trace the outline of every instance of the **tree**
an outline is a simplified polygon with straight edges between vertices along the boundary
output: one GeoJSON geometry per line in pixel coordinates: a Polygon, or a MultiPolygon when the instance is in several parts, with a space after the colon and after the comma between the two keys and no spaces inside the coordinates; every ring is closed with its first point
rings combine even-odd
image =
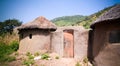
{"type": "Polygon", "coordinates": [[[5,34],[8,33],[12,34],[14,28],[21,25],[23,23],[16,19],[9,19],[7,20],[3,21],[5,22],[0,22],[0,36],[5,34]]]}

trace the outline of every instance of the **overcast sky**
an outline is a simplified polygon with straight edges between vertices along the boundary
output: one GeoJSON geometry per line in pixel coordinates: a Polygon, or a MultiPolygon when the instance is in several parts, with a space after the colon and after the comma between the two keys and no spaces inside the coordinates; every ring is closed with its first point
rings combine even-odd
{"type": "Polygon", "coordinates": [[[33,20],[39,16],[43,16],[50,20],[54,18],[64,16],[79,15],[90,15],[101,10],[105,8],[113,5],[116,4],[120,3],[120,0],[0,0],[0,21],[3,21],[7,19],[12,19],[14,18],[19,20],[25,23],[33,20]]]}

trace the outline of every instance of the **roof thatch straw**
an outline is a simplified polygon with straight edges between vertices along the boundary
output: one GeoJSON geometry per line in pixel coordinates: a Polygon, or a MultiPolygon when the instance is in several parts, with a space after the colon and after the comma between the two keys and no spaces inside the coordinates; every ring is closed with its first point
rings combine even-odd
{"type": "Polygon", "coordinates": [[[57,29],[56,25],[52,23],[52,22],[41,16],[37,18],[33,21],[25,24],[24,24],[19,27],[18,26],[18,30],[27,29],[46,29],[55,31],[57,29]]]}
{"type": "Polygon", "coordinates": [[[120,4],[117,5],[113,7],[108,11],[102,15],[93,23],[92,22],[91,28],[95,26],[95,24],[98,24],[99,23],[108,21],[113,20],[120,19],[120,4]]]}

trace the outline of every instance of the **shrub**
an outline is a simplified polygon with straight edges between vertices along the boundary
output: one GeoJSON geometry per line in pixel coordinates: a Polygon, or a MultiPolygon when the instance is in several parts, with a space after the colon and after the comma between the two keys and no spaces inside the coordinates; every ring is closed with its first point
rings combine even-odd
{"type": "Polygon", "coordinates": [[[49,57],[50,59],[50,56],[46,53],[45,53],[41,55],[41,59],[45,59],[48,60],[49,57]]]}
{"type": "Polygon", "coordinates": [[[8,62],[15,61],[16,59],[16,57],[14,56],[5,56],[7,57],[3,59],[8,62]]]}
{"type": "Polygon", "coordinates": [[[20,54],[17,52],[15,52],[15,56],[18,56],[20,54]]]}
{"type": "Polygon", "coordinates": [[[29,51],[28,53],[27,51],[26,56],[28,56],[32,55],[29,51]]]}
{"type": "Polygon", "coordinates": [[[83,60],[84,63],[88,63],[88,58],[86,56],[83,60]]]}
{"type": "Polygon", "coordinates": [[[29,59],[34,59],[34,56],[33,55],[29,55],[28,58],[29,59]]]}
{"type": "Polygon", "coordinates": [[[16,60],[15,59],[15,57],[13,56],[8,56],[13,53],[13,52],[18,50],[19,45],[17,41],[14,41],[9,44],[3,43],[5,42],[0,42],[0,61],[3,62],[8,62],[16,60]]]}
{"type": "Polygon", "coordinates": [[[4,43],[0,42],[0,55],[9,54],[13,51],[10,49],[9,45],[7,45],[4,43]],[[11,52],[10,53],[10,51],[11,51],[11,52]]]}
{"type": "Polygon", "coordinates": [[[59,59],[59,56],[56,56],[55,59],[59,59]]]}
{"type": "Polygon", "coordinates": [[[15,51],[17,51],[19,47],[19,42],[17,41],[12,41],[10,44],[10,48],[15,51]]]}
{"type": "Polygon", "coordinates": [[[83,66],[78,62],[74,65],[77,66],[83,66]]]}
{"type": "Polygon", "coordinates": [[[40,54],[41,53],[37,52],[33,55],[35,56],[39,56],[40,54]]]}
{"type": "Polygon", "coordinates": [[[23,61],[23,65],[30,66],[34,64],[34,60],[32,59],[28,59],[23,61]]]}
{"type": "Polygon", "coordinates": [[[2,55],[4,56],[0,58],[0,61],[3,62],[9,62],[17,60],[16,59],[16,57],[14,56],[2,55]]]}
{"type": "Polygon", "coordinates": [[[28,58],[23,61],[23,65],[29,66],[33,65],[35,61],[34,60],[34,56],[29,52],[27,52],[26,55],[28,58]]]}
{"type": "Polygon", "coordinates": [[[26,56],[28,56],[28,59],[34,59],[34,57],[29,51],[28,53],[27,51],[26,56]]]}

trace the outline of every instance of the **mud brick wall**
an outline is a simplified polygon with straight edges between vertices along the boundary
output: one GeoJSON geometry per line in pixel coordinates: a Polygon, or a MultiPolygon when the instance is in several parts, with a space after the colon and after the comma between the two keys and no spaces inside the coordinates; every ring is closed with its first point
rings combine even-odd
{"type": "Polygon", "coordinates": [[[84,57],[87,57],[88,43],[88,30],[84,30],[80,31],[79,29],[79,31],[77,30],[75,31],[74,32],[74,58],[77,58],[82,60],[84,57]]]}
{"type": "Polygon", "coordinates": [[[52,52],[58,53],[62,58],[63,54],[63,32],[61,31],[59,32],[53,32],[51,35],[51,48],[52,52]]]}

